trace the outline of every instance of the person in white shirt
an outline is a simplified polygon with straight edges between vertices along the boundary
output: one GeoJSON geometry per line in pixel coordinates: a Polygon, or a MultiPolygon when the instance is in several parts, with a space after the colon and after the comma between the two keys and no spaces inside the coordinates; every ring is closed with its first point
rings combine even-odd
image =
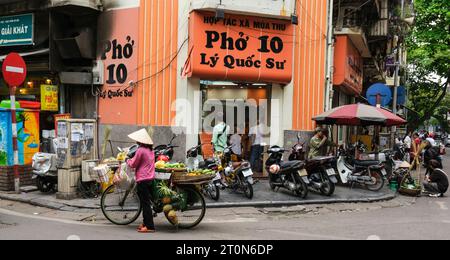
{"type": "Polygon", "coordinates": [[[425,141],[428,141],[431,145],[432,147],[436,146],[436,142],[433,138],[429,137],[425,139],[427,140],[425,141]]]}
{"type": "Polygon", "coordinates": [[[255,127],[250,128],[249,132],[250,138],[252,145],[251,149],[250,162],[251,165],[254,169],[258,167],[256,167],[256,162],[261,156],[263,152],[264,134],[265,127],[264,124],[263,124],[258,121],[258,125],[254,126],[255,127]]]}
{"type": "Polygon", "coordinates": [[[411,160],[411,155],[410,157],[412,144],[411,133],[408,133],[404,139],[405,151],[405,161],[407,161],[409,163],[411,160]]]}

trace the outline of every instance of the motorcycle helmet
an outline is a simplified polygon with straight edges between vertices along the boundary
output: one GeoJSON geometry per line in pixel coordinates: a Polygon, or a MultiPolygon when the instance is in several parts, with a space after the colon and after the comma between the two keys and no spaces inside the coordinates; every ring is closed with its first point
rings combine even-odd
{"type": "Polygon", "coordinates": [[[166,162],[166,163],[170,161],[170,158],[168,156],[164,155],[159,155],[157,161],[162,161],[166,162]]]}
{"type": "Polygon", "coordinates": [[[131,147],[130,148],[128,152],[127,157],[131,159],[135,157],[133,156],[135,156],[138,149],[139,149],[139,145],[134,145],[131,147]]]}
{"type": "Polygon", "coordinates": [[[225,176],[229,176],[233,173],[233,169],[229,166],[225,168],[224,171],[225,176]]]}
{"type": "Polygon", "coordinates": [[[196,158],[198,156],[199,152],[197,148],[192,148],[194,149],[190,149],[187,154],[187,157],[190,158],[196,158]]]}

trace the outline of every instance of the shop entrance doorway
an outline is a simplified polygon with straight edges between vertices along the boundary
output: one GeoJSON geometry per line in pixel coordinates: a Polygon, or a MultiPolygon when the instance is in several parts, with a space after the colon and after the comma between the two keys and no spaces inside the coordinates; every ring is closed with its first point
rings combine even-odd
{"type": "Polygon", "coordinates": [[[202,101],[202,132],[212,129],[217,122],[210,122],[212,113],[220,111],[223,112],[225,122],[230,128],[231,132],[227,139],[230,145],[235,145],[234,149],[243,159],[250,160],[253,168],[257,177],[262,177],[263,167],[262,152],[265,145],[270,141],[270,133],[264,130],[265,134],[256,140],[254,135],[257,124],[265,125],[265,129],[270,129],[271,106],[270,102],[271,98],[272,85],[266,84],[239,83],[210,81],[201,81],[202,101]],[[255,145],[262,145],[260,152],[255,151],[255,145]],[[252,149],[254,154],[252,155],[252,149]]]}

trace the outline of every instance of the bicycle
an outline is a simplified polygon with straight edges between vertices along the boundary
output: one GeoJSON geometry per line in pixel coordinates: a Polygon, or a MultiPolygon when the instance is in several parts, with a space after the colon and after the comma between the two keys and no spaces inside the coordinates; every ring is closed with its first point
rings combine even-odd
{"type": "MultiPolygon", "coordinates": [[[[165,180],[155,180],[153,183],[154,187],[151,201],[155,218],[159,213],[164,213],[169,223],[182,229],[190,229],[195,227],[200,224],[204,217],[206,212],[206,204],[203,196],[196,187],[197,184],[189,184],[171,185],[170,189],[172,192],[171,203],[162,203],[167,201],[167,196],[162,196],[157,187],[165,180]],[[177,220],[170,216],[168,210],[164,211],[164,207],[171,204],[170,208],[176,211],[177,220]]],[[[139,217],[142,211],[141,203],[137,194],[137,183],[133,182],[128,189],[122,189],[118,186],[113,185],[107,188],[103,194],[101,200],[101,208],[104,215],[111,223],[118,225],[129,225],[136,221],[139,217]]]]}

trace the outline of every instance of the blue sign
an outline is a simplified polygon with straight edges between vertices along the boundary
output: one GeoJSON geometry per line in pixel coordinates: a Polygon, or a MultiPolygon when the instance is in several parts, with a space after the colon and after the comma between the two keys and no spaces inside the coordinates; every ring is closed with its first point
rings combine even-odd
{"type": "Polygon", "coordinates": [[[405,87],[404,86],[400,86],[399,88],[398,86],[397,93],[397,104],[400,105],[404,105],[406,102],[406,98],[407,92],[405,87]]]}
{"type": "Polygon", "coordinates": [[[0,17],[0,47],[12,46],[25,45],[34,45],[34,14],[23,14],[25,15],[8,16],[4,17],[0,17]]]}
{"type": "Polygon", "coordinates": [[[371,105],[376,106],[378,99],[377,101],[378,96],[380,98],[379,102],[381,106],[385,107],[389,105],[391,103],[392,99],[392,92],[390,88],[384,84],[380,83],[379,83],[372,85],[368,90],[366,96],[367,99],[371,105]]]}

